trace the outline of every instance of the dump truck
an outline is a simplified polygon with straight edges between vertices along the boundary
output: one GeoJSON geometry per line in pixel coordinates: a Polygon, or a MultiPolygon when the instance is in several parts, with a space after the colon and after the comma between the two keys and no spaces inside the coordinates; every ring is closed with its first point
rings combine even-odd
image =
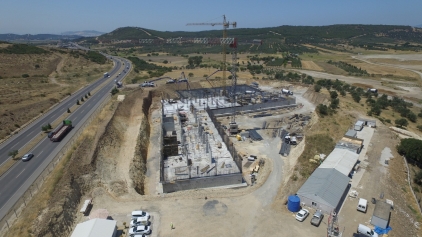
{"type": "Polygon", "coordinates": [[[61,141],[62,138],[66,136],[69,131],[73,128],[72,126],[72,122],[69,120],[63,120],[63,122],[61,126],[57,129],[54,131],[58,131],[49,139],[54,142],[58,142],[61,141]]]}

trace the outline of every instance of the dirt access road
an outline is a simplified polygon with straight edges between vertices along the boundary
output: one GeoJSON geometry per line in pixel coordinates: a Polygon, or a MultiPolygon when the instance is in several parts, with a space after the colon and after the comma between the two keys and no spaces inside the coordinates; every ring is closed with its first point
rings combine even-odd
{"type": "MultiPolygon", "coordinates": [[[[100,187],[93,189],[95,208],[106,208],[112,217],[119,221],[118,226],[124,221],[128,222],[130,218],[129,214],[136,209],[141,209],[153,213],[153,231],[152,236],[323,236],[326,230],[325,223],[317,228],[310,225],[308,217],[302,224],[296,221],[293,214],[287,211],[276,211],[272,209],[271,205],[280,187],[288,174],[288,169],[284,169],[287,158],[281,157],[278,152],[281,143],[280,138],[271,138],[265,134],[262,134],[264,138],[261,145],[256,143],[256,152],[267,158],[263,169],[258,177],[258,185],[251,186],[235,190],[219,189],[192,190],[168,194],[158,194],[151,183],[152,181],[159,182],[155,170],[148,174],[146,187],[150,194],[144,196],[133,194],[120,196],[110,195],[100,187]],[[172,222],[175,229],[169,228],[172,222]],[[269,176],[265,182],[265,176],[269,176]],[[115,218],[116,217],[123,217],[123,219],[115,218]]],[[[314,106],[301,98],[298,92],[298,101],[306,105],[301,108],[279,116],[288,116],[294,113],[309,113],[314,106]]],[[[160,123],[152,117],[150,122],[152,130],[160,123]]],[[[150,143],[156,143],[154,131],[150,131],[153,138],[150,143]]],[[[258,119],[252,123],[263,124],[258,119]]],[[[293,154],[289,161],[295,160],[293,154]]],[[[153,149],[152,155],[158,151],[153,149]]],[[[297,153],[296,159],[301,153],[297,153]]],[[[151,163],[156,165],[156,161],[151,163]]]]}

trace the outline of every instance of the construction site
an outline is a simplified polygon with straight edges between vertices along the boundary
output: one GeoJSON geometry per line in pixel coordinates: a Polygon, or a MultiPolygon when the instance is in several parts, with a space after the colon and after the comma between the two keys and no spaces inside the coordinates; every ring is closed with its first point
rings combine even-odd
{"type": "Polygon", "coordinates": [[[162,99],[163,129],[163,145],[161,163],[161,175],[160,180],[163,186],[163,193],[191,189],[204,188],[222,186],[242,186],[246,184],[242,176],[242,158],[238,153],[229,137],[236,137],[240,132],[236,119],[236,115],[287,108],[296,106],[296,98],[285,96],[281,93],[260,91],[260,89],[245,85],[226,87],[220,87],[178,91],[181,100],[162,99]],[[230,117],[230,121],[227,125],[217,121],[217,117],[230,117]],[[232,96],[225,97],[224,93],[232,96]]]}

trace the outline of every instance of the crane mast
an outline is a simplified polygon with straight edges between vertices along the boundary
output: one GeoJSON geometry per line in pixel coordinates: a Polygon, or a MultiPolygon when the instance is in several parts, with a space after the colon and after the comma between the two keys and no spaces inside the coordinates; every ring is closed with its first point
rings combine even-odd
{"type": "MultiPolygon", "coordinates": [[[[234,22],[231,23],[226,20],[226,16],[224,14],[223,16],[223,22],[217,23],[189,23],[187,24],[188,26],[193,25],[209,25],[213,26],[218,25],[222,25],[223,27],[223,39],[227,38],[227,30],[230,26],[231,24],[232,28],[236,28],[237,24],[238,23],[234,22]]],[[[223,58],[222,67],[223,77],[222,79],[223,93],[226,93],[226,49],[226,44],[222,44],[223,58]]]]}

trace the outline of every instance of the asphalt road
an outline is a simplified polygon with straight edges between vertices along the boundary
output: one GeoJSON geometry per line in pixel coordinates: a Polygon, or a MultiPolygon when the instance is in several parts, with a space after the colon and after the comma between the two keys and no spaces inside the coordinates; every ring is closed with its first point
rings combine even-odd
{"type": "MultiPolygon", "coordinates": [[[[67,109],[71,107],[83,96],[92,91],[106,81],[109,81],[106,85],[86,100],[75,110],[70,113],[67,119],[71,120],[74,127],[60,142],[52,142],[47,138],[47,134],[31,151],[35,156],[28,162],[23,162],[19,161],[0,177],[0,220],[4,217],[20,197],[48,165],[55,156],[59,153],[61,149],[71,138],[101,103],[104,99],[108,97],[115,84],[114,80],[123,67],[131,66],[130,62],[125,60],[125,66],[119,59],[113,58],[115,66],[111,72],[109,72],[110,78],[101,78],[92,84],[78,91],[65,100],[7,141],[0,146],[0,165],[9,159],[8,152],[12,150],[18,150],[23,147],[32,140],[35,136],[39,136],[42,126],[57,119],[67,112],[67,109]]],[[[118,79],[122,80],[127,74],[122,72],[118,79]]],[[[127,73],[130,70],[125,69],[127,73]]]]}

